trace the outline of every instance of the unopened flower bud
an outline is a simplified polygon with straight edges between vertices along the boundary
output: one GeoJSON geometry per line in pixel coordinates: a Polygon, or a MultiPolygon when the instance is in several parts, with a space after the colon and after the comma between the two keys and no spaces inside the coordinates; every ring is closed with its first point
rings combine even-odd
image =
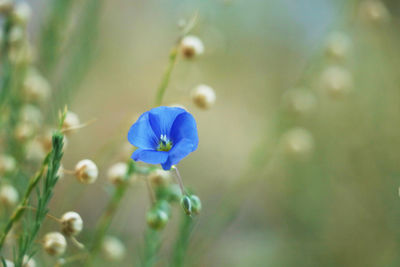
{"type": "Polygon", "coordinates": [[[352,90],[353,86],[353,79],[351,73],[346,69],[342,67],[335,66],[331,66],[324,71],[321,76],[321,87],[333,98],[339,98],[344,96],[348,94],[352,90]]]}
{"type": "Polygon", "coordinates": [[[187,215],[191,215],[192,213],[192,205],[191,200],[189,196],[186,195],[181,198],[181,205],[184,211],[187,215]]]}
{"type": "Polygon", "coordinates": [[[12,0],[0,0],[0,13],[2,13],[2,14],[10,12],[12,10],[13,4],[14,1],[12,0]]]}
{"type": "Polygon", "coordinates": [[[341,32],[334,32],[329,35],[329,36],[326,43],[326,52],[327,56],[333,59],[338,60],[342,60],[346,59],[349,53],[351,46],[351,42],[349,37],[345,34],[341,32]]]}
{"type": "Polygon", "coordinates": [[[111,261],[119,261],[123,259],[125,255],[126,251],[125,247],[121,241],[117,238],[112,236],[106,236],[103,241],[102,246],[102,250],[105,257],[107,259],[111,261]]]}
{"type": "Polygon", "coordinates": [[[298,89],[293,89],[286,92],[283,96],[283,100],[285,105],[289,111],[297,115],[303,116],[308,114],[315,108],[317,100],[316,99],[315,95],[309,90],[308,90],[300,88],[298,89]]]}
{"type": "Polygon", "coordinates": [[[18,201],[19,197],[18,191],[11,185],[5,184],[0,187],[0,202],[4,205],[10,207],[16,205],[18,201]]]}
{"type": "Polygon", "coordinates": [[[31,138],[34,134],[35,131],[33,126],[31,123],[21,122],[16,126],[14,134],[16,139],[21,142],[24,142],[31,138]]]}
{"type": "Polygon", "coordinates": [[[43,240],[43,247],[44,249],[49,255],[54,256],[59,256],[65,253],[67,245],[66,239],[65,238],[61,233],[57,232],[51,232],[46,234],[43,240]]]}
{"type": "Polygon", "coordinates": [[[36,267],[36,262],[32,257],[31,259],[28,255],[24,255],[23,259],[23,263],[22,267],[36,267]]]}
{"type": "Polygon", "coordinates": [[[41,76],[37,70],[31,69],[27,74],[23,84],[24,95],[24,99],[27,101],[32,102],[39,103],[43,102],[49,98],[50,92],[50,86],[46,79],[41,76]]]}
{"type": "Polygon", "coordinates": [[[168,221],[168,214],[164,211],[160,209],[154,208],[153,208],[147,213],[146,218],[147,224],[152,228],[156,230],[158,230],[163,229],[168,221]]]}
{"type": "Polygon", "coordinates": [[[149,181],[155,185],[164,185],[168,184],[169,181],[171,176],[169,171],[166,171],[161,169],[157,169],[153,171],[148,175],[148,179],[151,180],[149,181]]]}
{"type": "Polygon", "coordinates": [[[203,54],[204,52],[204,46],[202,42],[198,37],[190,35],[186,36],[182,39],[180,47],[182,55],[186,58],[189,59],[196,57],[203,54]]]}
{"type": "Polygon", "coordinates": [[[91,184],[95,182],[97,180],[98,176],[98,169],[95,163],[89,159],[85,159],[78,162],[75,168],[75,174],[78,179],[81,183],[87,184],[91,184]]]}
{"type": "Polygon", "coordinates": [[[78,213],[71,211],[70,212],[66,212],[61,218],[61,225],[62,233],[66,235],[67,236],[73,236],[77,235],[82,231],[83,227],[83,221],[81,217],[78,213]]]}
{"type": "Polygon", "coordinates": [[[27,143],[26,146],[26,159],[33,162],[39,162],[43,160],[46,155],[46,152],[42,142],[35,138],[27,143]]]}
{"type": "Polygon", "coordinates": [[[202,206],[201,201],[199,197],[195,195],[191,195],[190,197],[191,205],[191,210],[195,215],[196,213],[196,215],[200,213],[202,206]]]}
{"type": "Polygon", "coordinates": [[[125,177],[127,173],[128,169],[128,167],[126,163],[121,162],[115,164],[110,167],[107,173],[108,179],[112,184],[117,185],[122,183],[125,181],[125,177]]]}
{"type": "Polygon", "coordinates": [[[289,131],[283,136],[284,148],[286,153],[290,156],[298,158],[303,158],[309,156],[312,151],[314,147],[314,142],[313,138],[311,134],[308,130],[301,128],[294,128],[289,131]]]}
{"type": "Polygon", "coordinates": [[[12,18],[14,22],[14,23],[19,24],[25,26],[31,17],[32,10],[31,9],[27,2],[17,2],[14,7],[14,8],[12,12],[12,18]]]}
{"type": "Polygon", "coordinates": [[[43,117],[41,112],[39,108],[33,105],[27,104],[28,105],[24,105],[21,109],[20,114],[21,121],[25,123],[30,124],[36,128],[40,126],[43,120],[43,117]]]}
{"type": "Polygon", "coordinates": [[[62,129],[66,134],[74,132],[75,129],[78,125],[79,127],[80,121],[78,115],[72,112],[68,111],[66,115],[65,119],[63,123],[62,129]]]}
{"type": "Polygon", "coordinates": [[[203,109],[208,109],[212,106],[213,106],[216,100],[216,95],[213,89],[210,87],[206,85],[199,85],[193,90],[192,95],[192,99],[195,105],[200,108],[203,109]]]}
{"type": "Polygon", "coordinates": [[[388,10],[384,3],[380,0],[365,0],[360,3],[359,11],[362,19],[367,22],[380,24],[378,23],[384,23],[390,20],[390,15],[388,10]]]}
{"type": "Polygon", "coordinates": [[[14,158],[12,156],[4,154],[0,154],[0,175],[3,175],[7,173],[13,172],[16,168],[16,162],[14,158]]]}

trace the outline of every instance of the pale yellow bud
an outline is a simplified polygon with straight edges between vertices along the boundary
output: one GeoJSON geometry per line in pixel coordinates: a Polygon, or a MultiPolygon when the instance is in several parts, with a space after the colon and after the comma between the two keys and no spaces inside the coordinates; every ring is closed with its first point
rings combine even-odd
{"type": "Polygon", "coordinates": [[[27,41],[24,41],[23,43],[17,46],[14,46],[10,47],[9,54],[8,52],[9,59],[14,65],[21,66],[29,65],[30,64],[34,61],[35,55],[33,48],[27,41]]]}
{"type": "Polygon", "coordinates": [[[33,69],[31,69],[27,74],[23,84],[24,96],[24,97],[26,101],[38,103],[43,102],[49,98],[51,90],[50,87],[49,83],[39,74],[37,70],[33,69]]]}
{"type": "Polygon", "coordinates": [[[98,176],[98,169],[95,163],[89,159],[85,159],[78,162],[75,168],[75,174],[78,179],[81,183],[87,184],[91,184],[95,182],[97,180],[98,176]]]}
{"type": "Polygon", "coordinates": [[[166,171],[161,169],[157,169],[153,171],[148,175],[148,178],[153,184],[158,185],[164,185],[169,183],[171,176],[169,171],[166,171]]]}
{"type": "Polygon", "coordinates": [[[111,261],[119,261],[123,259],[125,255],[126,251],[125,247],[121,241],[117,238],[112,236],[106,236],[102,244],[102,250],[105,257],[107,259],[111,261]]]}
{"type": "Polygon", "coordinates": [[[322,89],[326,91],[331,97],[335,98],[339,98],[344,96],[348,94],[352,90],[353,86],[353,79],[351,73],[346,69],[342,67],[336,66],[331,66],[324,70],[321,76],[321,85],[322,89]]]}
{"type": "Polygon", "coordinates": [[[27,2],[17,2],[14,7],[13,11],[12,12],[12,17],[13,21],[17,24],[23,25],[25,26],[30,19],[32,14],[32,12],[31,8],[28,4],[27,2]]]}
{"type": "Polygon", "coordinates": [[[21,108],[20,114],[20,118],[23,123],[26,123],[31,124],[35,127],[40,127],[43,121],[43,118],[41,110],[37,107],[33,105],[27,104],[21,108]]]}
{"type": "Polygon", "coordinates": [[[117,185],[122,183],[125,181],[125,177],[127,173],[128,169],[128,167],[126,163],[121,162],[115,164],[110,167],[107,173],[108,179],[112,184],[117,185]]]}
{"type": "Polygon", "coordinates": [[[78,115],[72,112],[68,111],[66,115],[65,119],[63,123],[62,129],[66,134],[74,132],[76,127],[80,125],[80,121],[78,115]]]}
{"type": "Polygon", "coordinates": [[[79,214],[75,212],[71,211],[66,213],[61,217],[62,233],[68,236],[74,236],[78,234],[82,231],[83,227],[83,221],[79,214]]]}
{"type": "Polygon", "coordinates": [[[351,49],[351,41],[349,37],[344,33],[342,32],[334,32],[329,35],[329,36],[326,43],[326,52],[327,56],[333,59],[338,60],[343,60],[347,58],[349,53],[351,49]]]}
{"type": "Polygon", "coordinates": [[[285,133],[283,137],[283,141],[284,149],[287,155],[292,157],[299,158],[305,158],[310,155],[314,148],[314,140],[311,134],[308,130],[301,128],[294,128],[285,133]]]}
{"type": "Polygon", "coordinates": [[[16,162],[14,158],[12,156],[4,154],[1,154],[0,157],[0,175],[3,175],[7,173],[13,172],[16,168],[16,162]]]}
{"type": "Polygon", "coordinates": [[[23,259],[23,263],[22,267],[36,267],[37,265],[36,266],[36,262],[33,258],[29,258],[29,256],[25,255],[23,259]]]}
{"type": "Polygon", "coordinates": [[[182,39],[180,47],[182,55],[186,58],[190,59],[198,56],[203,54],[204,52],[204,46],[202,42],[198,37],[190,35],[186,36],[182,39]]]}
{"type": "Polygon", "coordinates": [[[5,184],[0,187],[0,202],[4,205],[10,207],[16,205],[18,201],[19,197],[18,191],[11,185],[5,184]]]}
{"type": "Polygon", "coordinates": [[[66,239],[65,238],[61,233],[57,232],[50,232],[45,235],[43,241],[43,247],[44,249],[49,255],[54,256],[59,256],[65,253],[67,245],[66,239]]]}
{"type": "Polygon", "coordinates": [[[293,89],[286,92],[283,96],[283,100],[285,105],[288,109],[290,111],[298,115],[306,115],[312,112],[312,111],[315,107],[317,102],[316,96],[309,90],[308,90],[300,88],[298,89],[293,89]]]}
{"type": "Polygon", "coordinates": [[[213,106],[216,100],[216,95],[214,91],[210,86],[204,85],[199,85],[193,90],[192,95],[192,99],[195,105],[200,108],[203,109],[208,109],[213,106]]]}
{"type": "Polygon", "coordinates": [[[359,9],[360,15],[363,20],[367,22],[374,23],[382,23],[386,22],[390,20],[390,16],[389,12],[387,8],[383,2],[379,0],[366,0],[362,2],[361,3],[359,9]]]}
{"type": "Polygon", "coordinates": [[[31,138],[34,134],[35,131],[33,125],[30,123],[26,123],[26,122],[24,123],[20,123],[16,126],[14,134],[16,139],[21,142],[24,142],[31,138]]]}
{"type": "Polygon", "coordinates": [[[39,140],[35,138],[27,143],[26,146],[26,159],[30,161],[36,162],[40,162],[45,158],[46,154],[45,148],[43,147],[43,143],[39,141],[39,140]]]}
{"type": "Polygon", "coordinates": [[[25,29],[20,26],[13,26],[10,31],[9,36],[9,41],[11,45],[18,45],[22,43],[25,39],[26,33],[25,29]]]}

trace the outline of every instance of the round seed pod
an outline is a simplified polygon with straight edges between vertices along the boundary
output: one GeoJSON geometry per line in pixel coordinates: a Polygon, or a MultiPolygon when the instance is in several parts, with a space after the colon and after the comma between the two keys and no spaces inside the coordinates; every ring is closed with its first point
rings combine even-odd
{"type": "Polygon", "coordinates": [[[305,158],[309,156],[313,150],[314,146],[314,140],[311,134],[308,130],[301,128],[294,128],[285,133],[283,137],[283,142],[285,151],[287,155],[296,158],[305,158]]]}
{"type": "Polygon", "coordinates": [[[331,66],[324,70],[321,76],[321,85],[322,89],[326,91],[330,97],[335,98],[333,99],[341,98],[348,94],[352,90],[353,86],[353,79],[351,73],[346,69],[342,67],[336,66],[331,66]]]}
{"type": "Polygon", "coordinates": [[[42,113],[39,108],[35,106],[30,104],[25,104],[21,109],[20,113],[20,117],[21,121],[25,123],[30,124],[36,128],[37,128],[42,124],[43,118],[42,113]]]}
{"type": "Polygon", "coordinates": [[[122,183],[125,181],[125,177],[127,173],[128,169],[128,167],[126,163],[121,162],[115,164],[110,167],[107,173],[108,179],[112,184],[117,185],[122,183]]]}
{"type": "Polygon", "coordinates": [[[30,19],[32,14],[32,12],[31,8],[28,4],[27,2],[17,2],[14,7],[12,11],[12,19],[14,22],[15,23],[20,25],[25,26],[30,19]]]}
{"type": "Polygon", "coordinates": [[[46,155],[46,152],[42,142],[35,138],[35,139],[29,141],[26,145],[26,159],[32,162],[39,162],[43,160],[46,155]]]}
{"type": "Polygon", "coordinates": [[[300,88],[296,89],[288,90],[283,96],[283,101],[286,108],[292,113],[300,116],[304,116],[312,112],[314,109],[316,105],[317,101],[316,97],[310,90],[302,89],[304,88],[300,88]]]}
{"type": "Polygon", "coordinates": [[[146,219],[148,225],[152,228],[156,230],[160,230],[163,229],[168,221],[168,214],[164,211],[160,209],[154,209],[154,208],[147,212],[146,219]]]}
{"type": "Polygon", "coordinates": [[[180,45],[181,54],[182,54],[184,58],[191,59],[198,56],[203,54],[204,52],[204,46],[201,40],[197,37],[192,35],[188,35],[183,38],[180,45]]]}
{"type": "MultiPolygon", "coordinates": [[[[13,262],[5,259],[6,266],[9,267],[14,267],[15,265],[13,262]]],[[[4,267],[3,263],[0,261],[0,267],[4,267]]]]}
{"type": "Polygon", "coordinates": [[[36,262],[33,258],[29,258],[29,257],[30,256],[24,255],[23,259],[23,263],[22,267],[36,267],[36,262]]]}
{"type": "Polygon", "coordinates": [[[5,184],[0,187],[0,202],[4,205],[9,207],[14,206],[17,204],[19,197],[18,191],[11,185],[5,184]]]}
{"type": "Polygon", "coordinates": [[[21,142],[25,142],[33,136],[35,132],[35,130],[32,124],[31,123],[21,122],[16,126],[14,133],[16,139],[21,142]]]}
{"type": "Polygon", "coordinates": [[[75,168],[75,174],[77,178],[81,183],[86,184],[91,184],[93,183],[97,180],[98,176],[98,169],[95,163],[89,159],[85,159],[78,162],[75,168]]]}
{"type": "Polygon", "coordinates": [[[13,46],[19,45],[20,44],[24,41],[26,36],[26,32],[24,28],[20,26],[14,26],[10,29],[9,38],[9,43],[13,46]]]}
{"type": "Polygon", "coordinates": [[[66,239],[65,238],[61,233],[57,232],[50,232],[45,235],[43,241],[43,247],[44,249],[49,255],[54,256],[59,256],[65,253],[67,245],[66,239]]]}
{"type": "Polygon", "coordinates": [[[64,121],[62,127],[63,132],[67,133],[65,134],[71,133],[75,131],[75,127],[79,126],[80,122],[78,115],[72,112],[68,111],[67,113],[64,121]]]}
{"type": "Polygon", "coordinates": [[[44,102],[45,101],[49,98],[50,94],[51,91],[50,86],[46,79],[42,76],[41,76],[37,70],[33,69],[31,69],[27,74],[26,78],[24,80],[23,85],[24,99],[29,102],[40,103],[44,102]]]}
{"type": "Polygon", "coordinates": [[[360,15],[362,19],[366,22],[374,24],[379,24],[387,22],[390,20],[390,14],[387,8],[383,2],[379,0],[365,0],[360,3],[359,10],[360,15]]]}
{"type": "Polygon", "coordinates": [[[62,215],[61,220],[61,230],[64,235],[69,236],[75,236],[79,234],[82,231],[83,227],[83,221],[81,217],[78,213],[71,211],[62,215]]]}
{"type": "Polygon", "coordinates": [[[345,60],[350,52],[351,48],[351,41],[349,37],[349,36],[342,32],[334,32],[329,35],[327,40],[325,49],[326,55],[330,58],[337,60],[345,60]]]}
{"type": "Polygon", "coordinates": [[[169,171],[166,171],[161,169],[157,169],[153,171],[148,175],[148,178],[152,184],[159,186],[161,185],[165,185],[169,183],[171,176],[169,171]]]}
{"type": "Polygon", "coordinates": [[[25,66],[30,64],[34,61],[35,57],[35,52],[33,48],[27,40],[26,40],[17,46],[11,46],[8,54],[9,58],[9,59],[14,65],[21,66],[25,66]]]}
{"type": "Polygon", "coordinates": [[[1,154],[0,157],[0,175],[3,175],[7,173],[13,172],[16,168],[16,162],[14,158],[12,156],[4,154],[1,154]]]}
{"type": "Polygon", "coordinates": [[[202,109],[208,109],[213,106],[216,100],[216,95],[214,91],[210,86],[201,84],[194,88],[192,92],[192,100],[196,106],[202,109]]]}
{"type": "Polygon", "coordinates": [[[126,251],[124,244],[117,238],[113,236],[106,236],[103,241],[102,246],[102,251],[105,258],[111,261],[119,261],[123,259],[125,257],[126,251]]]}
{"type": "Polygon", "coordinates": [[[0,0],[0,13],[5,14],[11,11],[14,3],[13,2],[15,1],[11,0],[0,0]]]}
{"type": "Polygon", "coordinates": [[[191,195],[190,197],[191,205],[191,210],[195,215],[196,213],[196,215],[200,213],[202,206],[201,201],[199,197],[195,195],[191,195]]]}

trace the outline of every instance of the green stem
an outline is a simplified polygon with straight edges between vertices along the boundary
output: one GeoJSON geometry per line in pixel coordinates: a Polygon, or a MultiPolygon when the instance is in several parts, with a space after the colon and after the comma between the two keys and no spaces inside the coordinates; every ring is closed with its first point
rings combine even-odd
{"type": "Polygon", "coordinates": [[[0,250],[1,250],[4,244],[6,238],[13,225],[21,218],[25,210],[25,208],[29,200],[29,197],[31,193],[38,183],[42,177],[46,166],[48,162],[50,153],[49,153],[44,160],[40,170],[38,171],[36,175],[31,178],[27,189],[24,195],[24,196],[17,207],[12,214],[10,218],[2,232],[2,236],[0,238],[0,250]]]}
{"type": "Polygon", "coordinates": [[[157,260],[157,255],[159,250],[161,246],[161,235],[159,231],[152,229],[148,227],[146,230],[145,239],[145,244],[144,257],[142,266],[145,267],[150,267],[154,266],[157,260]]]}
{"type": "Polygon", "coordinates": [[[188,249],[191,234],[194,224],[194,223],[193,219],[189,216],[184,215],[186,214],[182,214],[180,227],[179,230],[179,234],[178,238],[175,243],[172,259],[171,267],[183,267],[184,265],[184,261],[187,249],[188,249]]]}
{"type": "Polygon", "coordinates": [[[160,106],[162,103],[163,98],[171,77],[172,72],[176,62],[178,53],[178,45],[176,45],[171,51],[169,55],[169,60],[168,65],[164,73],[163,77],[159,86],[157,90],[155,101],[155,106],[160,106]]]}

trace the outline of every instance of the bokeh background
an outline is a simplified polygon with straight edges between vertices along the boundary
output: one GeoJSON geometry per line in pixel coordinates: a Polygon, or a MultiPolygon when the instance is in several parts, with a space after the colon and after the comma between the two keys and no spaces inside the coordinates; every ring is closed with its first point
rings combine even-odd
{"type": "MultiPolygon", "coordinates": [[[[97,120],[70,137],[63,162],[64,169],[73,169],[77,161],[86,158],[92,159],[99,165],[100,179],[93,185],[80,185],[73,176],[66,175],[57,186],[49,212],[59,217],[65,210],[74,210],[80,213],[86,225],[80,241],[88,239],[109,198],[106,170],[134,150],[125,144],[127,131],[138,115],[152,107],[157,87],[168,62],[168,54],[180,34],[179,21],[188,20],[197,12],[198,20],[192,32],[204,42],[205,54],[193,61],[179,57],[163,102],[167,105],[177,104],[185,106],[195,117],[198,124],[200,143],[198,150],[182,161],[179,166],[185,185],[193,189],[203,202],[203,211],[197,218],[184,266],[400,266],[400,215],[398,191],[400,178],[400,39],[399,22],[400,6],[398,1],[373,1],[371,12],[369,1],[331,0],[274,0],[268,1],[246,0],[210,0],[196,1],[154,0],[148,1],[114,0],[99,2],[98,24],[90,26],[95,34],[89,35],[91,60],[81,71],[79,63],[75,67],[82,76],[74,86],[74,91],[59,97],[54,107],[67,105],[84,121],[97,120]],[[190,92],[197,84],[209,84],[217,94],[216,104],[205,112],[191,103],[190,92]],[[332,33],[340,37],[339,44],[335,43],[332,33]]],[[[123,240],[128,252],[122,262],[98,261],[97,266],[137,266],[143,249],[145,214],[150,205],[145,184],[138,180],[129,190],[113,221],[109,232],[123,240]]],[[[48,1],[32,1],[33,15],[29,27],[32,44],[41,46],[40,31],[45,27],[48,1]]],[[[164,240],[157,266],[165,266],[173,248],[173,240],[178,228],[181,208],[175,207],[171,221],[163,233],[164,240]]],[[[68,24],[79,22],[79,3],[74,3],[77,7],[68,24]]],[[[53,259],[40,253],[37,257],[50,266],[53,259]]],[[[58,93],[57,82],[53,82],[54,95],[58,93]]],[[[56,73],[48,80],[58,81],[56,73]]],[[[53,222],[48,222],[45,227],[54,228],[53,222]]]]}

